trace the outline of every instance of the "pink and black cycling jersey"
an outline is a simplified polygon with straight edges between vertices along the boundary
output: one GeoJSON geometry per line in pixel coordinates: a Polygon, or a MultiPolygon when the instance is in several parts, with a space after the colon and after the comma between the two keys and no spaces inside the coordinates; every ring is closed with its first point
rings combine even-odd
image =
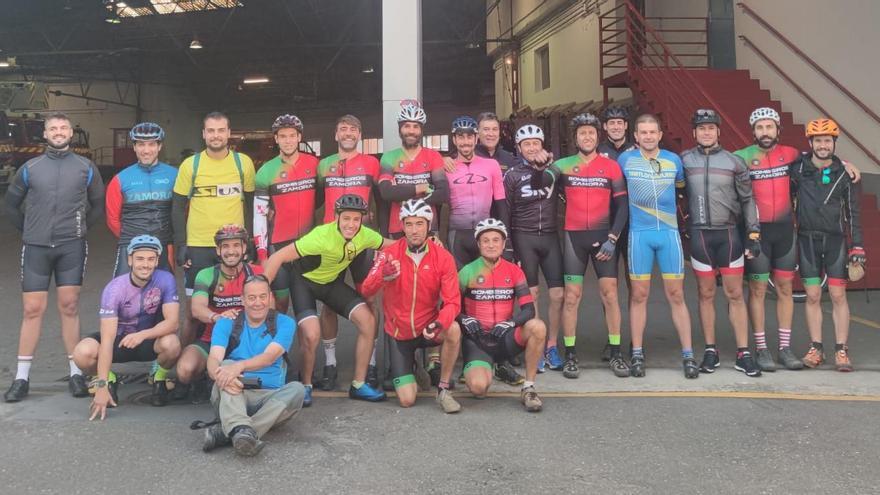
{"type": "Polygon", "coordinates": [[[169,272],[162,270],[156,270],[143,288],[132,284],[131,275],[127,273],[114,278],[104,289],[102,294],[99,315],[101,319],[118,318],[117,335],[125,335],[152,328],[160,321],[163,314],[161,310],[164,304],[179,302],[175,277],[169,272]]]}
{"type": "Polygon", "coordinates": [[[506,199],[500,166],[494,159],[485,158],[474,155],[469,163],[459,157],[455,163],[456,167],[454,172],[446,173],[450,191],[449,207],[450,205],[449,228],[453,230],[473,230],[478,222],[490,216],[490,212],[493,201],[506,199]]]}

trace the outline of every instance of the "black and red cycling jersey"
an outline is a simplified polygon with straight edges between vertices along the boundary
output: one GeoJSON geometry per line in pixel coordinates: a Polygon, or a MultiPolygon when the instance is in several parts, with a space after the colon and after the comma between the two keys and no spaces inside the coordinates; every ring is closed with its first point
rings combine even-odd
{"type": "Polygon", "coordinates": [[[324,194],[324,216],[323,223],[328,223],[334,221],[336,200],[344,194],[357,194],[369,205],[372,191],[377,186],[380,170],[379,162],[373,155],[359,154],[347,159],[341,159],[337,153],[320,160],[318,167],[318,183],[324,194]]]}
{"type": "Polygon", "coordinates": [[[490,332],[497,323],[513,320],[515,307],[523,307],[534,303],[524,273],[520,267],[504,259],[499,259],[492,268],[484,259],[480,257],[459,270],[459,283],[463,300],[462,313],[478,320],[482,329],[490,332]]]}
{"type": "Polygon", "coordinates": [[[597,155],[586,164],[579,153],[559,160],[546,170],[554,181],[559,181],[566,202],[565,223],[564,230],[569,231],[608,230],[618,238],[626,224],[628,213],[627,188],[621,168],[617,162],[602,155],[597,155]]]}
{"type": "Polygon", "coordinates": [[[744,160],[749,169],[753,194],[757,206],[760,223],[791,223],[793,218],[790,188],[791,165],[800,158],[801,154],[796,148],[778,144],[768,151],[755,144],[733,153],[744,160]]]}

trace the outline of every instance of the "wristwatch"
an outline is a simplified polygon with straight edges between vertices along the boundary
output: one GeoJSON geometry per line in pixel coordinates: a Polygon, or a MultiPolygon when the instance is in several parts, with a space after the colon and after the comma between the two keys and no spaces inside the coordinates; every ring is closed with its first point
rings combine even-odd
{"type": "Polygon", "coordinates": [[[98,389],[107,387],[108,385],[108,380],[95,379],[90,383],[91,387],[98,389]]]}

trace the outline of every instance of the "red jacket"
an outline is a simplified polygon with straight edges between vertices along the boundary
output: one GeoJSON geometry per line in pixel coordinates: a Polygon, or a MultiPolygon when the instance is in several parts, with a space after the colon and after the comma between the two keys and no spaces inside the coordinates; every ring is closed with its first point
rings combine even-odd
{"type": "Polygon", "coordinates": [[[461,309],[461,297],[455,261],[447,250],[431,241],[427,241],[427,251],[418,266],[407,253],[406,239],[402,238],[382,251],[360,288],[363,295],[372,296],[384,287],[383,306],[385,317],[384,329],[386,333],[396,340],[409,340],[419,337],[426,326],[435,321],[439,321],[445,331],[459,314],[461,309]],[[389,283],[383,280],[383,266],[393,259],[399,260],[401,265],[400,275],[389,283]]]}

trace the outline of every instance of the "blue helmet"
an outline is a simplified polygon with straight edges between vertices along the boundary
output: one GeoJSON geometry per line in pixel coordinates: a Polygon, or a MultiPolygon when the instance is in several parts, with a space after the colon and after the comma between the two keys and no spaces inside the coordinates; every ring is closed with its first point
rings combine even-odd
{"type": "Polygon", "coordinates": [[[478,124],[476,120],[469,116],[460,116],[455,119],[452,123],[451,134],[462,133],[470,133],[475,134],[477,131],[478,124]]]}
{"type": "Polygon", "coordinates": [[[149,249],[155,251],[158,255],[162,255],[163,248],[162,244],[156,237],[149,235],[140,235],[134,237],[129,243],[127,249],[127,254],[131,255],[136,251],[142,249],[149,249]]]}
{"type": "Polygon", "coordinates": [[[150,122],[144,122],[137,124],[130,130],[129,137],[131,141],[163,141],[165,136],[164,130],[157,124],[150,122]]]}

